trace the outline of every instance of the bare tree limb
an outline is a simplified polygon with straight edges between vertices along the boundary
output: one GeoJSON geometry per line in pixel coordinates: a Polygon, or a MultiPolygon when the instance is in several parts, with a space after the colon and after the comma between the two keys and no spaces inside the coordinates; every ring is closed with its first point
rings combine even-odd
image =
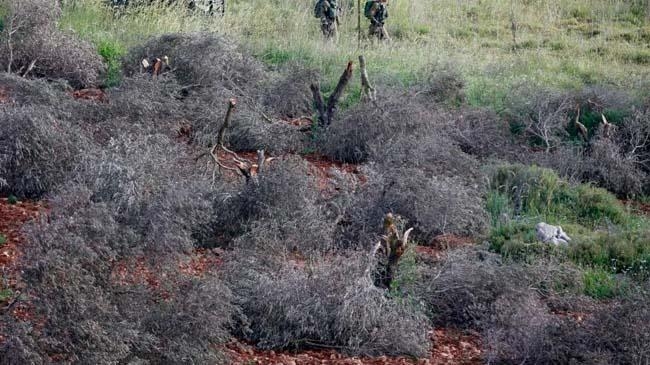
{"type": "Polygon", "coordinates": [[[225,132],[229,125],[231,119],[232,113],[236,105],[236,100],[234,99],[230,99],[228,104],[228,108],[226,114],[223,125],[220,128],[218,132],[217,139],[217,144],[220,146],[224,146],[225,132]]]}
{"type": "Polygon", "coordinates": [[[321,127],[326,125],[326,121],[327,117],[325,113],[325,107],[320,89],[319,85],[313,82],[310,86],[312,93],[314,101],[314,105],[318,114],[318,123],[321,127]]]}
{"type": "Polygon", "coordinates": [[[327,100],[327,105],[325,105],[319,85],[313,82],[310,86],[312,93],[315,107],[318,114],[319,127],[326,127],[330,125],[336,110],[337,105],[347,85],[352,77],[353,69],[353,63],[349,61],[346,68],[342,74],[336,87],[330,96],[327,100]]]}
{"type": "Polygon", "coordinates": [[[345,70],[341,76],[337,85],[334,91],[328,99],[327,108],[327,125],[330,125],[338,103],[347,85],[352,77],[353,71],[353,62],[349,61],[345,70]]]}
{"type": "Polygon", "coordinates": [[[34,67],[36,63],[37,59],[34,59],[29,65],[26,70],[22,75],[23,79],[24,78],[31,72],[34,67]]]}
{"type": "Polygon", "coordinates": [[[368,100],[375,102],[376,100],[376,90],[371,84],[369,80],[366,67],[365,58],[362,54],[359,57],[361,85],[362,85],[362,95],[368,100]]]}
{"type": "Polygon", "coordinates": [[[260,175],[263,169],[265,161],[265,152],[262,148],[262,150],[257,150],[257,172],[258,176],[260,175]]]}
{"type": "MultiPolygon", "coordinates": [[[[382,236],[384,251],[383,253],[384,257],[378,263],[377,271],[378,275],[375,285],[385,288],[390,288],[396,272],[400,258],[406,252],[406,248],[408,244],[408,240],[413,228],[409,229],[402,234],[400,234],[395,221],[395,217],[389,212],[384,219],[384,225],[385,235],[382,236]]],[[[382,246],[381,240],[373,249],[373,255],[377,254],[382,246]]]]}

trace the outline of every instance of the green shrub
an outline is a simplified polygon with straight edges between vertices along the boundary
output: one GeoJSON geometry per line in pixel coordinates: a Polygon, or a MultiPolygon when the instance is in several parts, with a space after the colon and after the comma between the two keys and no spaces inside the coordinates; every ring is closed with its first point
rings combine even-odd
{"type": "Polygon", "coordinates": [[[4,245],[7,241],[7,239],[5,235],[4,234],[0,234],[0,247],[4,245]]]}
{"type": "Polygon", "coordinates": [[[622,292],[622,288],[620,282],[611,274],[601,269],[585,270],[583,277],[585,289],[585,294],[594,298],[595,299],[600,299],[613,298],[622,292]]]}
{"type": "Polygon", "coordinates": [[[613,273],[626,273],[638,278],[645,279],[650,277],[650,269],[649,265],[650,261],[650,231],[642,228],[639,230],[632,229],[616,233],[603,233],[593,237],[582,238],[578,237],[569,247],[569,257],[576,262],[583,264],[595,266],[613,273]]]}
{"type": "Polygon", "coordinates": [[[12,297],[13,293],[14,292],[10,289],[3,289],[1,290],[0,291],[0,303],[4,302],[8,300],[12,297]]]}
{"type": "Polygon", "coordinates": [[[502,165],[495,168],[491,175],[491,190],[497,193],[507,195],[515,215],[538,216],[551,222],[567,222],[578,223],[592,227],[604,222],[610,222],[616,224],[623,223],[629,218],[623,207],[614,196],[605,190],[592,187],[588,185],[573,185],[562,179],[552,170],[535,166],[513,165],[502,165]]]}
{"type": "Polygon", "coordinates": [[[13,205],[18,203],[18,200],[16,196],[12,194],[13,195],[9,195],[7,200],[9,204],[13,205]]]}
{"type": "Polygon", "coordinates": [[[122,77],[122,58],[126,53],[126,51],[120,43],[113,41],[101,41],[98,47],[98,51],[105,61],[107,66],[104,82],[105,87],[111,87],[119,85],[122,77]]]}

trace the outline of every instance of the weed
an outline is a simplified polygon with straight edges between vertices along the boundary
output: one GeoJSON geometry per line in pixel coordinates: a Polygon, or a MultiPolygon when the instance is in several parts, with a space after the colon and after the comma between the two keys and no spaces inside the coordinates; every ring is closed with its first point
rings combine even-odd
{"type": "Polygon", "coordinates": [[[585,288],[585,294],[595,299],[603,299],[616,297],[615,296],[621,291],[620,284],[613,275],[608,272],[601,269],[589,269],[584,272],[583,277],[585,288]]]}
{"type": "Polygon", "coordinates": [[[1,289],[0,292],[0,303],[2,303],[9,300],[13,295],[13,291],[12,290],[7,288],[8,289],[1,289]]]}
{"type": "Polygon", "coordinates": [[[107,87],[113,87],[119,85],[122,75],[122,57],[126,54],[126,50],[118,42],[102,41],[98,46],[99,53],[103,58],[107,65],[106,76],[105,74],[104,85],[107,87]]]}
{"type": "Polygon", "coordinates": [[[6,245],[7,239],[7,237],[3,234],[0,233],[0,247],[2,247],[5,243],[6,245]]]}

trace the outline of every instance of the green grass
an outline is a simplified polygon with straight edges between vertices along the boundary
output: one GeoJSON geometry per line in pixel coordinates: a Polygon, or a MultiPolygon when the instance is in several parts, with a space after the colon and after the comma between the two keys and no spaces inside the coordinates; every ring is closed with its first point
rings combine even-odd
{"type": "Polygon", "coordinates": [[[0,303],[2,303],[9,300],[13,295],[13,291],[10,289],[1,289],[0,292],[0,303]]]}
{"type": "Polygon", "coordinates": [[[16,204],[18,203],[18,199],[17,197],[13,195],[9,195],[7,199],[8,203],[12,205],[16,204]]]}
{"type": "Polygon", "coordinates": [[[625,284],[617,279],[610,273],[601,269],[588,269],[583,273],[584,291],[585,294],[596,299],[606,299],[615,297],[625,291],[625,284]]]}
{"type": "Polygon", "coordinates": [[[122,57],[126,54],[126,50],[122,48],[121,44],[114,41],[106,40],[101,40],[98,46],[99,53],[103,58],[107,65],[107,70],[104,83],[106,87],[111,87],[119,85],[122,77],[122,57]]]}
{"type": "MultiPolygon", "coordinates": [[[[60,26],[92,41],[99,47],[107,42],[119,49],[127,49],[151,36],[171,32],[209,31],[221,33],[242,43],[255,55],[270,65],[276,66],[291,62],[299,62],[320,71],[328,84],[335,83],[346,62],[362,54],[366,56],[370,77],[383,84],[405,86],[425,81],[432,64],[448,63],[455,65],[465,80],[469,102],[473,105],[489,106],[498,111],[503,97],[513,85],[524,83],[570,89],[594,83],[627,86],[644,79],[649,79],[647,40],[650,36],[644,7],[622,0],[569,0],[524,2],[459,2],[454,0],[426,1],[392,1],[389,5],[388,31],[393,37],[393,42],[385,44],[357,40],[355,8],[348,8],[354,1],[342,2],[344,9],[338,41],[327,41],[322,38],[317,21],[312,14],[312,2],[299,1],[231,0],[225,17],[192,16],[182,7],[151,6],[143,10],[130,10],[118,18],[99,0],[87,0],[65,10],[60,26]],[[518,48],[514,52],[510,24],[512,13],[517,23],[518,48]],[[594,50],[600,50],[601,54],[594,56],[594,50]]],[[[363,19],[362,28],[364,35],[367,30],[367,21],[363,19]]]]}
{"type": "Polygon", "coordinates": [[[625,274],[630,277],[645,280],[650,277],[650,222],[647,218],[634,215],[611,194],[604,190],[584,184],[573,185],[561,179],[552,170],[518,165],[505,165],[495,167],[489,172],[491,176],[491,187],[486,199],[486,208],[491,218],[491,229],[489,239],[491,249],[512,260],[530,263],[540,259],[553,258],[570,261],[590,270],[598,270],[614,274],[625,274]],[[541,243],[536,240],[535,225],[541,221],[561,226],[573,240],[565,247],[541,243]]]}

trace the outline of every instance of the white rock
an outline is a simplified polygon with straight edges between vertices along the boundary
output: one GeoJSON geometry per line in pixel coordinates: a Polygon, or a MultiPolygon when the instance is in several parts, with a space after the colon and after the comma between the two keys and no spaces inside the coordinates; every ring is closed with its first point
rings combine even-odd
{"type": "Polygon", "coordinates": [[[542,242],[547,243],[552,243],[556,245],[561,244],[568,244],[569,241],[571,241],[570,237],[564,232],[561,226],[554,226],[543,222],[539,222],[536,226],[537,239],[542,242]]]}

